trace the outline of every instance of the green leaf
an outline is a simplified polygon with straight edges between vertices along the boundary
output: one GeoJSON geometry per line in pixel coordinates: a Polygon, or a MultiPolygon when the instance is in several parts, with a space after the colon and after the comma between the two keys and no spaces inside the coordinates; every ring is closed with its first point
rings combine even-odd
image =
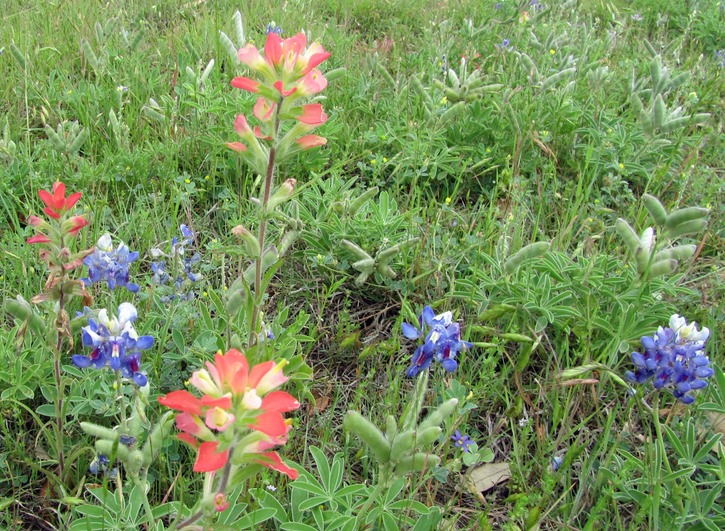
{"type": "Polygon", "coordinates": [[[53,404],[42,404],[36,408],[36,412],[40,415],[46,416],[48,417],[55,418],[56,414],[55,407],[53,404]]]}

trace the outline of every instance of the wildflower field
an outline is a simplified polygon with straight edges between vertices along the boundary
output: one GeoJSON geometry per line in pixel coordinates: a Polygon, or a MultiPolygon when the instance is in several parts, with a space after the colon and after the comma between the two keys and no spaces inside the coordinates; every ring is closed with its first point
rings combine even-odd
{"type": "Polygon", "coordinates": [[[346,0],[268,2],[221,0],[3,0],[0,15],[0,486],[0,530],[334,530],[725,529],[725,201],[724,111],[725,7],[721,0],[346,0]]]}

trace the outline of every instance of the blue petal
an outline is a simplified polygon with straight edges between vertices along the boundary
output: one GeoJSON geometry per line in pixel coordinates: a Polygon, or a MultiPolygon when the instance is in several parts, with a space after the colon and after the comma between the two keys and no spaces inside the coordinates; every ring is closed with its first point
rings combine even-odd
{"type": "Polygon", "coordinates": [[[91,360],[89,357],[80,355],[73,355],[72,358],[72,363],[78,367],[82,368],[86,368],[90,366],[91,364],[91,360]]]}
{"type": "Polygon", "coordinates": [[[646,364],[644,356],[641,353],[637,352],[632,352],[631,356],[633,365],[636,367],[641,368],[645,368],[646,364]]]}
{"type": "Polygon", "coordinates": [[[693,396],[689,395],[684,395],[686,396],[678,397],[678,400],[682,403],[686,405],[693,404],[691,403],[695,402],[695,398],[693,396]]]}
{"type": "Polygon", "coordinates": [[[652,337],[647,336],[643,336],[641,339],[641,343],[644,348],[648,350],[651,350],[656,348],[655,341],[652,337]]]}
{"type": "Polygon", "coordinates": [[[420,338],[420,330],[406,322],[402,322],[402,329],[404,336],[408,339],[414,340],[420,338]]]}
{"type": "Polygon", "coordinates": [[[127,283],[125,287],[131,292],[134,293],[138,292],[140,288],[140,286],[134,283],[127,283]]]}
{"type": "Polygon", "coordinates": [[[433,310],[430,306],[426,306],[423,310],[422,314],[421,315],[422,320],[426,325],[431,326],[433,320],[435,316],[435,314],[433,310]]]}
{"type": "Polygon", "coordinates": [[[138,372],[134,374],[132,378],[134,382],[135,383],[140,387],[142,387],[146,385],[148,381],[148,380],[147,376],[141,373],[138,372]]]}
{"type": "Polygon", "coordinates": [[[136,348],[140,350],[144,350],[152,347],[155,341],[152,336],[140,336],[136,341],[135,349],[136,348]]]}
{"type": "Polygon", "coordinates": [[[440,362],[445,370],[449,372],[454,372],[457,368],[458,364],[456,360],[452,358],[447,358],[440,362]]]}

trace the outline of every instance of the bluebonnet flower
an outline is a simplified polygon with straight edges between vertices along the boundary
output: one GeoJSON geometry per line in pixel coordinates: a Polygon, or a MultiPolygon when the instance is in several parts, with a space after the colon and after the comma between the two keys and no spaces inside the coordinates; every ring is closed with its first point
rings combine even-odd
{"type": "Polygon", "coordinates": [[[473,344],[460,340],[460,325],[452,321],[452,311],[445,312],[436,316],[430,306],[426,306],[419,318],[419,327],[404,322],[401,328],[406,339],[417,340],[425,334],[424,344],[418,346],[412,357],[412,364],[407,372],[407,376],[412,378],[429,367],[434,359],[440,363],[446,371],[451,372],[456,370],[458,363],[455,358],[458,352],[465,348],[471,348],[473,344]]]}
{"type": "Polygon", "coordinates": [[[705,344],[709,336],[709,329],[704,327],[699,331],[695,322],[688,324],[686,319],[676,314],[671,317],[668,328],[660,327],[653,337],[645,336],[641,338],[642,352],[632,352],[632,361],[636,368],[635,372],[627,371],[624,376],[630,381],[641,385],[652,379],[655,389],[667,388],[672,391],[674,397],[684,404],[692,404],[696,399],[688,392],[706,387],[707,383],[705,379],[713,375],[714,371],[709,365],[709,359],[705,354],[705,344]]]}
{"type": "Polygon", "coordinates": [[[90,318],[88,326],[83,327],[82,342],[84,346],[94,348],[90,356],[78,355],[72,355],[73,364],[82,368],[92,367],[97,368],[109,367],[115,371],[119,371],[122,376],[132,380],[139,386],[144,386],[147,382],[147,376],[140,371],[140,363],[141,351],[148,349],[154,345],[154,338],[150,336],[138,336],[132,324],[138,315],[135,308],[131,303],[125,302],[119,306],[118,317],[109,318],[107,310],[99,310],[97,320],[90,318]]]}
{"type": "Polygon", "coordinates": [[[720,49],[722,50],[717,50],[715,53],[715,57],[719,62],[721,68],[725,68],[725,49],[720,49]]]}
{"type": "Polygon", "coordinates": [[[497,10],[501,9],[502,5],[500,2],[498,2],[494,5],[494,9],[497,10]]]}
{"type": "Polygon", "coordinates": [[[160,297],[162,302],[169,302],[175,300],[190,300],[194,298],[193,291],[183,292],[187,280],[193,283],[198,281],[202,277],[197,273],[193,272],[192,268],[201,261],[201,254],[195,253],[191,256],[185,256],[186,248],[194,243],[194,232],[186,225],[180,225],[181,237],[172,237],[169,255],[157,247],[150,250],[150,254],[154,258],[166,257],[170,261],[172,270],[170,275],[166,260],[152,262],[151,266],[153,274],[152,282],[160,286],[173,285],[174,293],[160,297]]]}
{"type": "Polygon", "coordinates": [[[89,468],[89,472],[94,475],[107,475],[111,479],[115,479],[117,475],[118,469],[114,467],[114,468],[109,471],[110,459],[106,455],[102,454],[98,454],[94,460],[90,463],[89,468]]]}
{"type": "Polygon", "coordinates": [[[498,47],[502,49],[504,49],[508,48],[510,44],[510,40],[506,38],[507,39],[504,39],[500,45],[495,45],[498,47]]]}
{"type": "Polygon", "coordinates": [[[268,24],[267,25],[266,30],[266,34],[274,33],[278,35],[282,35],[283,31],[281,27],[276,25],[277,24],[273,21],[268,24]]]}
{"type": "Polygon", "coordinates": [[[129,281],[129,268],[131,263],[138,259],[139,253],[130,251],[123,241],[114,249],[110,234],[106,233],[98,240],[95,251],[83,260],[83,264],[89,268],[89,277],[81,279],[86,285],[104,281],[108,283],[110,289],[114,289],[117,285],[125,288],[134,293],[139,290],[139,286],[129,281]]]}
{"type": "Polygon", "coordinates": [[[557,471],[561,466],[563,464],[564,458],[560,456],[554,456],[551,461],[551,468],[553,471],[557,471]]]}
{"type": "Polygon", "coordinates": [[[450,437],[456,447],[461,449],[462,451],[471,453],[469,446],[475,442],[467,435],[461,434],[459,430],[456,430],[454,434],[450,437]]]}

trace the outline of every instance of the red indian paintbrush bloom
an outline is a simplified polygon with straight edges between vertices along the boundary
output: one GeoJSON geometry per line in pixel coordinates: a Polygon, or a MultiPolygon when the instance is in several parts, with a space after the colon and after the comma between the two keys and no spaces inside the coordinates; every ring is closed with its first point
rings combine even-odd
{"type": "Polygon", "coordinates": [[[52,187],[52,193],[41,189],[38,193],[41,199],[46,205],[44,212],[49,216],[55,219],[59,219],[66,212],[71,209],[81,197],[83,193],[77,192],[72,194],[66,198],[65,195],[66,188],[64,183],[60,182],[55,182],[52,187]]]}
{"type": "Polygon", "coordinates": [[[75,237],[80,230],[88,224],[88,220],[83,216],[78,215],[66,217],[68,213],[81,197],[83,193],[77,192],[65,197],[66,187],[63,182],[55,182],[52,187],[52,192],[41,189],[38,193],[45,206],[44,211],[51,221],[32,215],[28,217],[28,223],[35,227],[38,233],[27,240],[28,244],[60,243],[60,236],[67,234],[75,237]]]}
{"type": "Polygon", "coordinates": [[[286,442],[291,423],[282,414],[299,408],[299,401],[284,391],[271,392],[289,379],[281,372],[287,360],[277,363],[271,361],[259,364],[250,368],[245,355],[233,349],[224,354],[216,353],[214,363],[206,362],[206,368],[194,372],[189,382],[204,394],[200,399],[185,390],[174,391],[158,399],[161,404],[181,412],[176,418],[177,427],[182,431],[178,438],[199,449],[193,470],[197,472],[213,472],[225,466],[229,460],[230,450],[234,449],[234,462],[242,462],[245,454],[256,454],[246,460],[257,462],[286,474],[293,479],[297,478],[298,472],[284,464],[276,453],[264,451],[286,442]]]}

